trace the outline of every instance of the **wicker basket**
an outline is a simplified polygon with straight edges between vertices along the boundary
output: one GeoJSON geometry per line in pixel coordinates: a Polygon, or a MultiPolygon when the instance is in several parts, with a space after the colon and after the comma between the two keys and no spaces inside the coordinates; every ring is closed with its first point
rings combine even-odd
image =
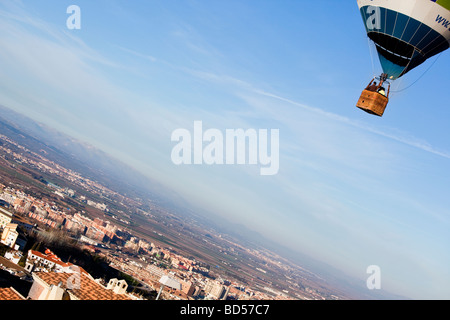
{"type": "Polygon", "coordinates": [[[381,117],[383,114],[388,103],[389,99],[385,96],[375,91],[363,90],[361,95],[356,106],[361,109],[371,114],[376,115],[381,117]]]}

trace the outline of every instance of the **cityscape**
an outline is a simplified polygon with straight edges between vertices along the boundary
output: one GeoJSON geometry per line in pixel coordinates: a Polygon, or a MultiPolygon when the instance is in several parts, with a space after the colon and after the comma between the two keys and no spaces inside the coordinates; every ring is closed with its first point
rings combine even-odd
{"type": "Polygon", "coordinates": [[[63,300],[82,299],[119,300],[127,299],[136,300],[154,299],[181,300],[318,300],[347,298],[345,294],[318,286],[320,277],[270,251],[241,245],[231,237],[208,230],[199,233],[200,228],[194,224],[184,226],[176,216],[155,205],[147,211],[138,208],[144,204],[137,199],[128,198],[109,188],[47,158],[45,150],[41,149],[41,154],[29,149],[1,133],[0,138],[1,180],[0,189],[0,222],[2,254],[0,268],[21,280],[20,290],[3,284],[0,290],[0,299],[63,300]],[[109,267],[126,278],[106,278],[106,274],[96,278],[87,272],[84,267],[63,259],[55,253],[48,238],[70,243],[87,254],[97,256],[106,261],[109,267]],[[142,231],[136,223],[136,216],[160,227],[142,231]],[[188,246],[175,248],[169,240],[175,233],[183,240],[188,246]],[[176,287],[164,286],[160,281],[165,276],[176,282],[176,287]],[[214,258],[203,259],[195,257],[209,251],[214,252],[214,258]],[[200,241],[206,250],[195,248],[195,241],[200,241]],[[163,214],[173,218],[169,221],[159,220],[163,214]],[[78,279],[78,289],[73,289],[72,282],[78,279]],[[180,225],[183,235],[176,229],[176,222],[180,225]],[[230,272],[237,267],[236,273],[230,272]]]}

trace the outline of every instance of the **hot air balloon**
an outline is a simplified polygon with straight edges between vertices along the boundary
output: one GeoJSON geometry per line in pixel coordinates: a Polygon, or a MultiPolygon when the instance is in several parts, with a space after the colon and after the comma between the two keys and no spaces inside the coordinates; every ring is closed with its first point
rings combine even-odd
{"type": "Polygon", "coordinates": [[[382,116],[389,100],[390,80],[396,80],[423,63],[428,59],[448,49],[450,45],[450,0],[357,0],[368,37],[375,45],[383,72],[381,76],[373,79],[367,88],[363,92],[356,106],[369,113],[382,116]],[[379,94],[376,89],[387,86],[386,95],[379,94]],[[373,83],[378,79],[378,83],[375,87],[373,83]]]}

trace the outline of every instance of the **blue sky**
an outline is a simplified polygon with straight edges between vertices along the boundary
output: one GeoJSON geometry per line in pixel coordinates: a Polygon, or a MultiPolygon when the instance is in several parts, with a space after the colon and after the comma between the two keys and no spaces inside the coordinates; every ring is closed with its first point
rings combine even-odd
{"type": "Polygon", "coordinates": [[[0,5],[0,103],[102,149],[177,192],[195,205],[257,231],[297,252],[305,253],[365,282],[368,265],[380,265],[383,289],[412,298],[450,299],[450,196],[449,95],[445,80],[450,68],[448,51],[426,63],[394,83],[390,104],[383,118],[368,115],[355,107],[359,94],[373,76],[382,72],[367,39],[356,1],[247,0],[233,1],[58,1],[7,1],[0,5]],[[170,158],[172,148],[171,133],[178,128],[193,130],[194,120],[202,120],[204,128],[231,129],[235,128],[280,129],[280,169],[276,176],[261,176],[257,165],[174,165],[170,158]],[[67,6],[77,4],[81,10],[81,30],[70,30],[66,28],[67,6]]]}

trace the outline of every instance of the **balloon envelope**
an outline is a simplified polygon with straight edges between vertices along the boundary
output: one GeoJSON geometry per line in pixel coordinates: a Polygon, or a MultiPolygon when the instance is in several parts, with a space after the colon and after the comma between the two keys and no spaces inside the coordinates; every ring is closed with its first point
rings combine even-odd
{"type": "Polygon", "coordinates": [[[368,37],[375,43],[382,68],[390,79],[397,79],[435,55],[449,48],[450,44],[450,0],[357,0],[358,5],[365,25],[368,37]]]}

